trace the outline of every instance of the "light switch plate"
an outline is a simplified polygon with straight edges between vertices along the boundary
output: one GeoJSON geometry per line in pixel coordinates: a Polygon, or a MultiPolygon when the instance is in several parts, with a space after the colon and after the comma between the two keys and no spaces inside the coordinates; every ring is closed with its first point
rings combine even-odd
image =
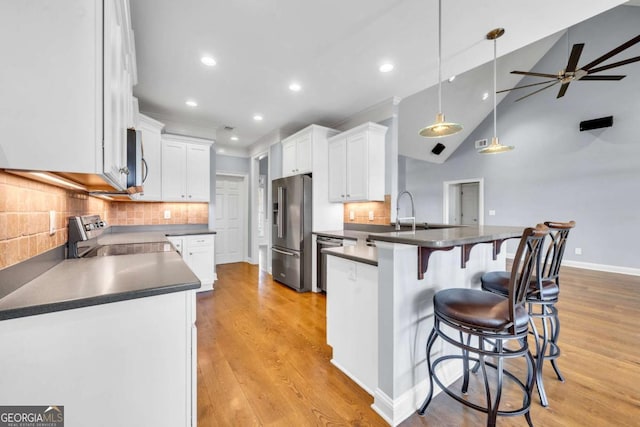
{"type": "Polygon", "coordinates": [[[171,211],[169,210],[165,210],[164,213],[164,219],[170,219],[171,217],[171,211]]]}
{"type": "Polygon", "coordinates": [[[496,215],[496,211],[494,210],[489,210],[489,216],[494,216],[496,215]]]}
{"type": "Polygon", "coordinates": [[[349,213],[349,218],[352,222],[355,218],[355,214],[354,210],[350,210],[349,213]]]}
{"type": "Polygon", "coordinates": [[[369,221],[373,221],[374,219],[374,211],[369,211],[368,213],[368,217],[369,221]]]}

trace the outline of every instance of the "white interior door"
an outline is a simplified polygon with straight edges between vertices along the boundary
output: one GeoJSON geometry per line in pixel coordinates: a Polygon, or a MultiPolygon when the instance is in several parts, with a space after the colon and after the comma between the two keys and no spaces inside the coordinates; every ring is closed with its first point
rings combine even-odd
{"type": "Polygon", "coordinates": [[[484,225],[484,178],[473,178],[461,180],[443,182],[443,221],[449,224],[466,225],[484,225]]]}
{"type": "Polygon", "coordinates": [[[460,184],[460,200],[461,224],[466,225],[478,225],[479,211],[479,185],[476,181],[471,183],[464,183],[460,184]]]}
{"type": "Polygon", "coordinates": [[[223,264],[244,261],[244,251],[243,249],[245,244],[247,223],[245,202],[246,198],[246,191],[243,177],[218,175],[216,181],[216,235],[215,254],[216,264],[223,264]]]}

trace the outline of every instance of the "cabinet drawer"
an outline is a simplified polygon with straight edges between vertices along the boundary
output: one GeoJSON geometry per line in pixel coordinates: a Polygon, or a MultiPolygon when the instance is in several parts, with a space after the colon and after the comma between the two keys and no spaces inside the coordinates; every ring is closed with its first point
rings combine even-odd
{"type": "Polygon", "coordinates": [[[196,235],[187,237],[188,245],[189,248],[196,247],[205,246],[209,246],[213,245],[214,241],[214,234],[208,234],[206,235],[196,235]]]}

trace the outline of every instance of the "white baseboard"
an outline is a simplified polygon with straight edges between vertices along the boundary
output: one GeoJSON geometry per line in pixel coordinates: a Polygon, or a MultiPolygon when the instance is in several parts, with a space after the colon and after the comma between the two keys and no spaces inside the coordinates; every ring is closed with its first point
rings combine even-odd
{"type": "MultiPolygon", "coordinates": [[[[374,402],[370,407],[376,412],[389,424],[395,427],[414,414],[419,407],[423,402],[429,389],[429,380],[425,379],[408,390],[395,399],[391,398],[384,392],[380,388],[376,388],[374,395],[374,402]]],[[[438,367],[439,377],[447,386],[455,381],[462,376],[462,369],[459,363],[454,363],[457,361],[454,360],[445,362],[438,367]]],[[[442,390],[434,382],[434,390],[433,397],[439,394],[442,390]]]]}
{"type": "Polygon", "coordinates": [[[346,375],[359,386],[369,394],[373,396],[374,396],[374,391],[372,390],[360,381],[346,369],[340,364],[332,358],[330,362],[346,375]]]}
{"type": "MultiPolygon", "coordinates": [[[[593,263],[576,261],[571,260],[563,259],[562,264],[564,266],[583,269],[590,270],[614,273],[630,275],[636,276],[640,276],[640,268],[627,267],[610,265],[593,263]]],[[[506,253],[507,258],[513,260],[515,254],[511,253],[506,253]]]]}

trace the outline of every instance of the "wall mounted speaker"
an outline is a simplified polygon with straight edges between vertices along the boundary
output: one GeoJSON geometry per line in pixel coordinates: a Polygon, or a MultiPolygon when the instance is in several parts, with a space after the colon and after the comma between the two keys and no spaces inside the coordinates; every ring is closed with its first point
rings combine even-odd
{"type": "Polygon", "coordinates": [[[590,130],[607,127],[611,127],[613,123],[613,116],[609,116],[580,122],[580,131],[585,131],[590,130]]]}
{"type": "Polygon", "coordinates": [[[441,143],[437,143],[431,151],[432,153],[436,155],[440,155],[442,151],[447,147],[441,143]]]}

